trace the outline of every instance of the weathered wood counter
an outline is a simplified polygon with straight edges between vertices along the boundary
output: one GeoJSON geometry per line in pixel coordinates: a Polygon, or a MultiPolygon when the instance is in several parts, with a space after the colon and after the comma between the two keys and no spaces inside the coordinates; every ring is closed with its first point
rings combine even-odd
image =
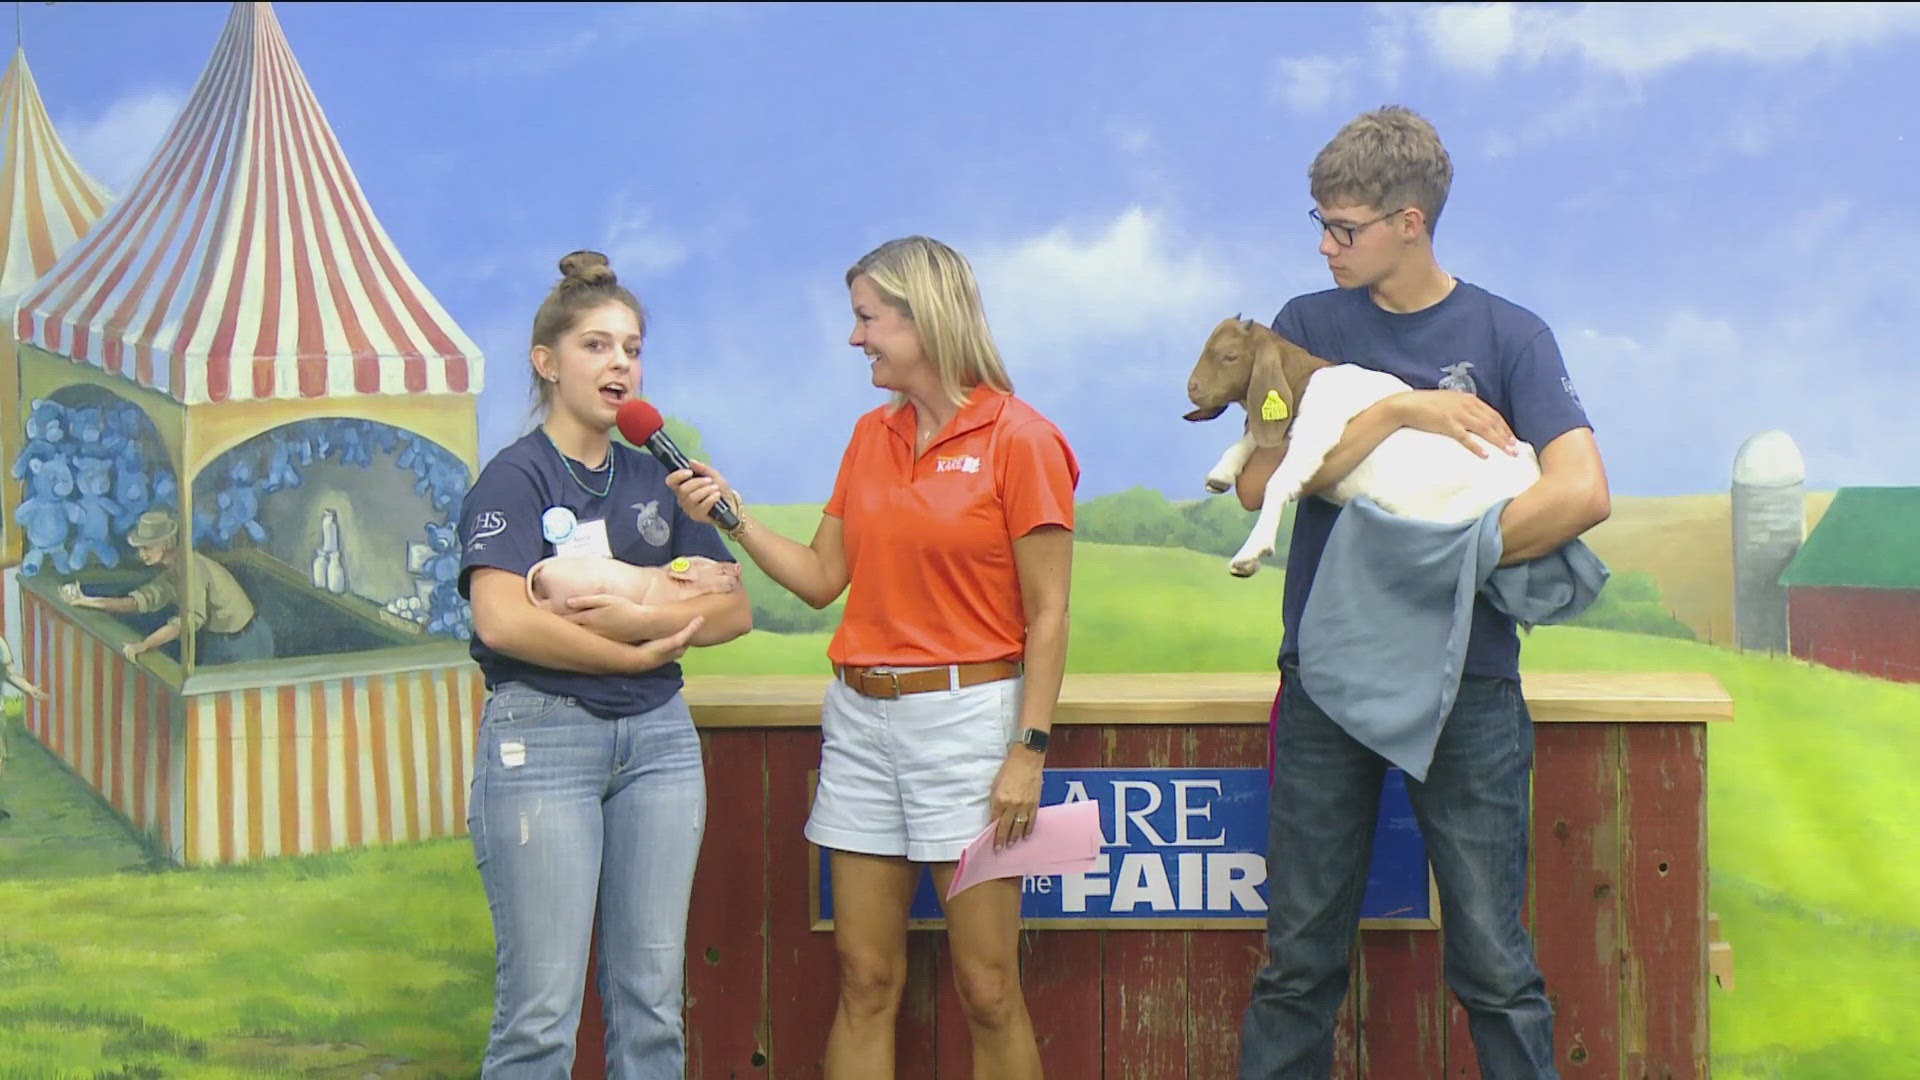
{"type": "MultiPolygon", "coordinates": [[[[1715,679],[1697,673],[1528,674],[1525,692],[1537,726],[1529,921],[1555,1010],[1558,1062],[1565,1077],[1704,1077],[1708,1070],[1706,724],[1732,719],[1732,700],[1715,679]]],[[[819,753],[819,706],[827,679],[810,677],[694,677],[686,690],[705,748],[710,810],[688,934],[688,1077],[817,1077],[837,992],[832,935],[812,928],[808,896],[811,849],[801,833],[819,753]]],[[[1023,980],[1048,1077],[1212,1080],[1234,1075],[1240,1016],[1264,947],[1258,929],[1034,929],[1025,936],[1023,980]]],[[[1266,767],[1275,674],[1072,675],[1063,688],[1050,767],[1266,767]]],[[[1443,928],[1362,930],[1339,1031],[1337,1075],[1396,1079],[1478,1075],[1464,1013],[1443,984],[1443,928]]],[[[967,1037],[941,932],[912,933],[910,976],[899,1029],[900,1077],[970,1077],[967,1037]]],[[[601,1076],[599,1003],[590,974],[575,1077],[601,1076]]]]}

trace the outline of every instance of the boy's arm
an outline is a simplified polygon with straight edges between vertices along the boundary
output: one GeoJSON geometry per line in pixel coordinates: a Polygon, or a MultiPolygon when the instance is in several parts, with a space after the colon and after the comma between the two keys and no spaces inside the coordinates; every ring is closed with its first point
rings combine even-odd
{"type": "Polygon", "coordinates": [[[1500,564],[1508,565],[1547,555],[1610,516],[1610,500],[1607,481],[1590,420],[1574,389],[1553,333],[1543,325],[1503,370],[1510,420],[1517,435],[1537,448],[1542,477],[1503,509],[1500,522],[1504,548],[1500,564]]]}
{"type": "MultiPolygon", "coordinates": [[[[1469,435],[1477,435],[1496,448],[1512,448],[1515,438],[1509,423],[1497,410],[1473,394],[1433,390],[1398,393],[1373,404],[1349,420],[1339,441],[1301,491],[1301,498],[1331,489],[1355,469],[1379,444],[1400,427],[1413,427],[1454,437],[1478,455],[1486,456],[1469,435]]],[[[1255,449],[1236,478],[1236,494],[1244,508],[1258,511],[1263,505],[1265,487],[1285,452],[1283,446],[1255,449]]],[[[1271,324],[1273,330],[1286,340],[1312,351],[1313,339],[1304,324],[1300,297],[1286,303],[1271,324]]]]}
{"type": "MultiPolygon", "coordinates": [[[[1498,412],[1476,395],[1449,390],[1416,390],[1388,396],[1362,411],[1347,423],[1340,440],[1302,490],[1302,496],[1318,494],[1338,484],[1395,430],[1408,426],[1453,437],[1482,458],[1488,454],[1470,437],[1476,435],[1498,449],[1514,445],[1512,429],[1498,412]]],[[[1250,510],[1261,509],[1266,481],[1276,469],[1282,455],[1280,447],[1256,449],[1236,480],[1236,492],[1243,506],[1250,510]]]]}
{"type": "Polygon", "coordinates": [[[1500,565],[1509,565],[1549,554],[1610,516],[1610,496],[1604,468],[1591,428],[1578,427],[1557,436],[1539,452],[1542,477],[1508,504],[1501,514],[1500,525],[1504,547],[1500,565]]]}

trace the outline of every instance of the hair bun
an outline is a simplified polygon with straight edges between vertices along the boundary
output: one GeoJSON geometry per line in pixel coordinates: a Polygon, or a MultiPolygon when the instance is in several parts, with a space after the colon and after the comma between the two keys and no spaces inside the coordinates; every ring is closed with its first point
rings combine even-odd
{"type": "Polygon", "coordinates": [[[607,257],[602,253],[586,250],[569,253],[559,261],[559,268],[563,276],[562,287],[613,285],[617,282],[617,276],[610,266],[607,257]]]}

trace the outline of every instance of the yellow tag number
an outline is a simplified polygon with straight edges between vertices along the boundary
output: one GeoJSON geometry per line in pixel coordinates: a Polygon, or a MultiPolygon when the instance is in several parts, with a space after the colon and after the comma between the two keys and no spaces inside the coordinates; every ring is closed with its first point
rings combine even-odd
{"type": "Polygon", "coordinates": [[[1289,415],[1286,403],[1281,397],[1276,389],[1269,389],[1260,407],[1262,419],[1266,421],[1278,421],[1286,419],[1289,415]]]}

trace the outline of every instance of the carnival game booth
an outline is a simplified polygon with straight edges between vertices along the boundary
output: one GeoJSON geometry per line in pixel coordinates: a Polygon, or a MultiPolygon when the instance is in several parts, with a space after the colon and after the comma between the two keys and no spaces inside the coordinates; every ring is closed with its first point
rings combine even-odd
{"type": "Polygon", "coordinates": [[[465,650],[471,618],[454,585],[459,560],[453,518],[478,463],[475,398],[481,387],[480,354],[408,268],[374,216],[268,5],[237,4],[188,104],[133,189],[23,297],[16,319],[24,442],[13,464],[23,479],[23,664],[51,699],[28,707],[28,728],[176,862],[200,865],[459,834],[482,688],[465,650]],[[148,566],[126,539],[138,522],[144,536],[176,532],[171,561],[148,566]],[[203,626],[149,652],[135,644],[183,610],[203,626]],[[137,613],[81,608],[69,585],[91,598],[146,593],[137,613]],[[254,658],[221,663],[218,636],[242,629],[259,648],[254,658]],[[161,510],[178,531],[148,527],[161,510]]]}
{"type": "MultiPolygon", "coordinates": [[[[54,130],[23,51],[17,48],[0,82],[0,244],[0,309],[10,325],[20,294],[51,269],[58,257],[90,229],[109,201],[108,193],[74,162],[54,130]]],[[[19,378],[16,341],[11,329],[0,333],[0,453],[9,467],[0,468],[0,503],[7,509],[0,517],[0,570],[18,566],[21,554],[21,535],[11,510],[19,505],[21,482],[9,468],[25,443],[18,404],[19,378]]],[[[0,589],[0,630],[11,635],[13,628],[7,623],[6,589],[0,589]]]]}

